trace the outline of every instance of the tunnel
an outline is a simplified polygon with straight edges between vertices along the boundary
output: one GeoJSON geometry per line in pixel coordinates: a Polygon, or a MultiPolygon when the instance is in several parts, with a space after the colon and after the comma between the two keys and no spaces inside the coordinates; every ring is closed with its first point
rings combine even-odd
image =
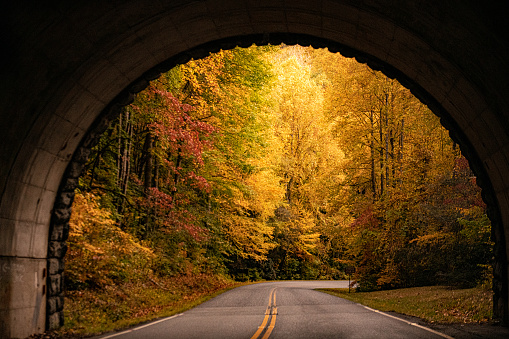
{"type": "Polygon", "coordinates": [[[2,45],[0,119],[0,333],[7,338],[20,338],[61,326],[63,322],[63,277],[68,225],[74,189],[91,147],[108,124],[152,80],[175,66],[223,49],[280,43],[327,48],[363,63],[401,82],[436,114],[467,158],[480,186],[492,225],[492,236],[495,243],[494,280],[494,317],[507,326],[509,319],[508,300],[509,288],[508,281],[509,181],[509,37],[506,21],[509,5],[493,2],[464,1],[298,0],[276,0],[74,1],[53,1],[39,2],[23,0],[4,4],[0,17],[0,41],[2,45]]]}

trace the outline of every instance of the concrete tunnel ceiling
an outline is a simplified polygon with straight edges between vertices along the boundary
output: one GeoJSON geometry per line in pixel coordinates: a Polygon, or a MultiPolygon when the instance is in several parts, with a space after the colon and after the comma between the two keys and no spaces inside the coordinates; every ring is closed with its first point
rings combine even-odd
{"type": "Polygon", "coordinates": [[[458,0],[449,2],[419,1],[396,2],[391,7],[384,1],[228,0],[191,1],[187,0],[164,2],[133,0],[119,3],[99,2],[63,2],[57,5],[18,2],[7,6],[1,15],[1,40],[6,60],[0,67],[2,76],[0,116],[0,264],[4,268],[0,277],[0,331],[12,337],[22,337],[60,324],[62,320],[62,258],[65,253],[66,226],[76,178],[90,146],[103,126],[151,80],[176,65],[218,50],[250,45],[282,42],[328,48],[359,60],[397,79],[409,88],[437,114],[466,154],[480,181],[497,241],[495,271],[495,314],[508,323],[507,233],[509,229],[509,94],[508,37],[504,24],[507,8],[458,0]]]}

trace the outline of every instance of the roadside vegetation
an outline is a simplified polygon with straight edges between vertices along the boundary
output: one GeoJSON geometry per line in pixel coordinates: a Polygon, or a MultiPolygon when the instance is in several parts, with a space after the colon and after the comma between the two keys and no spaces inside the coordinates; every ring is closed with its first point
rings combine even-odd
{"type": "Polygon", "coordinates": [[[154,280],[150,279],[146,282],[128,283],[117,285],[108,286],[100,290],[73,291],[67,294],[65,312],[66,322],[64,327],[55,333],[60,336],[81,337],[119,330],[152,320],[181,313],[206,301],[227,290],[242,285],[231,280],[220,279],[216,276],[204,275],[196,276],[184,276],[178,279],[154,280]]]}
{"type": "Polygon", "coordinates": [[[368,292],[355,292],[349,293],[347,289],[321,289],[319,290],[369,307],[380,311],[391,312],[417,317],[429,323],[451,324],[456,323],[487,323],[492,321],[492,291],[484,287],[479,287],[464,289],[453,288],[444,286],[427,286],[392,290],[368,292]]]}
{"type": "Polygon", "coordinates": [[[76,196],[67,256],[65,314],[65,326],[51,335],[58,337],[81,337],[121,329],[147,321],[180,313],[197,305],[224,291],[243,284],[216,272],[206,271],[195,262],[185,261],[177,263],[171,274],[161,269],[161,259],[155,255],[154,250],[120,229],[113,220],[110,210],[99,206],[98,197],[86,192],[76,196]]]}
{"type": "Polygon", "coordinates": [[[82,334],[119,328],[185,309],[214,293],[242,282],[266,280],[345,279],[352,269],[360,292],[435,285],[474,288],[489,278],[492,257],[491,228],[476,180],[457,144],[450,139],[438,118],[403,86],[364,65],[325,50],[283,45],[221,51],[176,67],[150,84],[114,121],[92,151],[75,195],[66,259],[66,329],[82,334]]]}

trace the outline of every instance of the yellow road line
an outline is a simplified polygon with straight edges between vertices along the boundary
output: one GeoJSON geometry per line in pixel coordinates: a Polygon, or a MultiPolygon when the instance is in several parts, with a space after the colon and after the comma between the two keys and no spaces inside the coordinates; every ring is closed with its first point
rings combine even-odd
{"type": "Polygon", "coordinates": [[[267,328],[267,329],[262,339],[267,339],[270,335],[275,325],[277,312],[276,303],[276,288],[273,288],[270,293],[269,301],[262,324],[258,328],[258,329],[255,333],[250,339],[257,339],[263,331],[267,328]],[[271,319],[270,325],[267,327],[266,326],[270,317],[271,319]]]}
{"type": "Polygon", "coordinates": [[[267,330],[262,338],[262,339],[266,339],[269,338],[270,335],[274,328],[276,322],[277,308],[274,308],[274,311],[272,317],[271,322],[267,330]]]}
{"type": "Polygon", "coordinates": [[[261,325],[255,333],[251,338],[252,339],[257,339],[258,337],[265,328],[265,326],[269,318],[269,314],[266,314],[263,321],[261,325]]]}

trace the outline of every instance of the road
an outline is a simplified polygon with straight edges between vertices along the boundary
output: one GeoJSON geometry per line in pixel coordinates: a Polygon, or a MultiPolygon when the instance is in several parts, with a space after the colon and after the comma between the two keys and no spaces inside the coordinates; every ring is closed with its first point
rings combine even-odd
{"type": "Polygon", "coordinates": [[[349,338],[451,338],[443,334],[385,313],[379,312],[349,301],[313,290],[317,288],[347,288],[347,281],[278,281],[242,286],[222,294],[186,312],[137,327],[122,332],[104,335],[98,338],[132,339],[137,338],[194,338],[205,339],[212,338],[233,339],[244,338],[248,339],[349,338]]]}

